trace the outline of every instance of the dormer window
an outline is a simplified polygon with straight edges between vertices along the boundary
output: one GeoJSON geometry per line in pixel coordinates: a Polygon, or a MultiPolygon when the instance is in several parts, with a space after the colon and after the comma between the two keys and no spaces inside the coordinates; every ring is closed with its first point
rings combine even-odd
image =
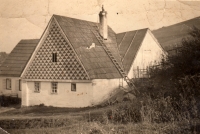
{"type": "Polygon", "coordinates": [[[52,53],[52,62],[57,62],[57,53],[52,53]]]}

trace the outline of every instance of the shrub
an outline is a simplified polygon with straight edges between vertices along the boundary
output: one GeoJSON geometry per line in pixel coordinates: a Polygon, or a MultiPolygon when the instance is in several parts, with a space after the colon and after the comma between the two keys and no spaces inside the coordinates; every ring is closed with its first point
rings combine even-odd
{"type": "Polygon", "coordinates": [[[160,95],[157,96],[157,98],[153,99],[148,95],[146,95],[146,101],[142,102],[141,105],[141,117],[143,122],[156,123],[172,122],[177,121],[190,121],[193,119],[199,118],[198,117],[198,112],[199,112],[197,108],[196,99],[192,96],[188,97],[191,99],[186,98],[185,99],[181,93],[179,99],[175,98],[173,98],[170,96],[165,97],[160,95]]]}
{"type": "Polygon", "coordinates": [[[132,102],[123,103],[125,102],[122,103],[118,106],[112,109],[107,112],[107,118],[111,121],[115,123],[121,123],[136,122],[140,122],[141,120],[140,109],[138,104],[138,107],[134,101],[134,103],[132,102]]]}
{"type": "Polygon", "coordinates": [[[194,27],[192,31],[190,32],[190,36],[186,38],[186,37],[182,39],[181,46],[178,50],[178,53],[175,55],[168,55],[167,57],[163,57],[163,59],[161,63],[160,64],[159,68],[151,68],[150,74],[153,76],[160,75],[167,76],[167,78],[172,78],[176,79],[176,78],[185,76],[186,75],[195,75],[196,73],[200,73],[200,30],[194,27]]]}

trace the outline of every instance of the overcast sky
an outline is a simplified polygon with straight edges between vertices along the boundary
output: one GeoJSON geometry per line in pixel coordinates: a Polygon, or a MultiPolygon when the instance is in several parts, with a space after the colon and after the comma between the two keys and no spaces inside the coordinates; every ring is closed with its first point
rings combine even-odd
{"type": "Polygon", "coordinates": [[[144,28],[149,28],[152,30],[177,23],[183,21],[200,16],[200,0],[191,1],[167,0],[0,0],[0,51],[5,51],[9,53],[14,47],[21,39],[35,39],[40,37],[52,15],[56,14],[70,17],[97,22],[98,18],[98,14],[101,8],[102,3],[104,5],[105,9],[108,13],[108,23],[113,29],[116,33],[144,28]]]}

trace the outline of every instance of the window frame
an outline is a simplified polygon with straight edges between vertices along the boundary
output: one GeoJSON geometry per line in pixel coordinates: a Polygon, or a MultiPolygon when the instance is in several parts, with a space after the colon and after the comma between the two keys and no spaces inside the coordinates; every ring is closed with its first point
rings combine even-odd
{"type": "Polygon", "coordinates": [[[6,78],[6,89],[8,90],[12,90],[12,82],[11,78],[6,78]],[[8,88],[8,84],[10,84],[10,86],[8,88]],[[10,83],[7,82],[11,81],[10,82],[10,83]]]}
{"type": "Polygon", "coordinates": [[[52,53],[52,62],[57,62],[57,53],[52,53]]]}
{"type": "Polygon", "coordinates": [[[51,82],[51,94],[57,94],[58,92],[58,82],[51,82]]]}
{"type": "Polygon", "coordinates": [[[76,84],[77,83],[71,83],[71,90],[72,92],[76,92],[77,91],[76,84]]]}
{"type": "Polygon", "coordinates": [[[19,83],[19,91],[21,91],[21,80],[20,78],[18,85],[19,83]]]}
{"type": "Polygon", "coordinates": [[[36,93],[40,93],[40,86],[41,88],[40,83],[39,81],[35,81],[34,84],[34,92],[36,93]]]}

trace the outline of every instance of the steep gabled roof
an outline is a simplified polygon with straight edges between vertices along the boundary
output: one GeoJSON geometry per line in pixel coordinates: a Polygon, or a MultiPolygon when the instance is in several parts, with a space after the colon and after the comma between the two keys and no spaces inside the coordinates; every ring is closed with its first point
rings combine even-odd
{"type": "Polygon", "coordinates": [[[2,64],[0,67],[0,76],[15,77],[20,77],[20,76],[31,56],[36,47],[38,42],[39,42],[39,39],[30,39],[26,40],[21,40],[15,47],[11,52],[4,62],[2,64]]]}
{"type": "Polygon", "coordinates": [[[130,72],[129,71],[137,53],[137,52],[139,49],[143,41],[148,30],[147,28],[145,29],[138,30],[126,32],[117,34],[116,37],[117,37],[117,41],[119,49],[119,52],[122,58],[122,62],[125,70],[126,72],[130,72]]]}
{"type": "MultiPolygon", "coordinates": [[[[54,15],[54,17],[58,23],[68,39],[70,43],[73,47],[78,57],[82,63],[88,74],[91,79],[101,79],[105,78],[107,79],[116,78],[120,78],[122,77],[114,64],[106,52],[101,45],[96,37],[93,33],[92,31],[97,31],[98,29],[98,23],[91,22],[72,18],[62,16],[54,15]],[[88,49],[93,43],[95,43],[95,47],[88,49]]],[[[117,46],[116,35],[113,30],[109,27],[108,28],[108,38],[105,42],[105,43],[107,47],[112,53],[114,57],[115,57],[119,64],[121,64],[120,56],[118,50],[117,46]]]]}

